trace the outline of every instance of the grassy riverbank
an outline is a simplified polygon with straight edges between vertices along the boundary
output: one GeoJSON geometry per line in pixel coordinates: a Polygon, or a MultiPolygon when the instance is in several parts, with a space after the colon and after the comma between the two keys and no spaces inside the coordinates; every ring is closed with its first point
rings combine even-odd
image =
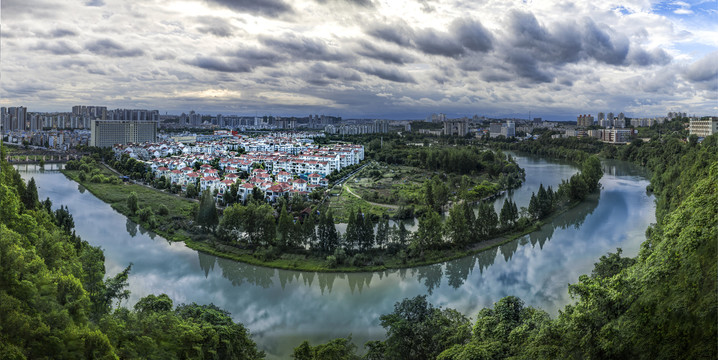
{"type": "MultiPolygon", "coordinates": [[[[557,216],[579,204],[578,200],[564,206],[545,219],[536,222],[519,231],[506,232],[489,239],[469,244],[461,248],[429,249],[425,250],[421,257],[413,258],[408,256],[402,251],[391,254],[385,250],[370,250],[362,255],[372,260],[370,265],[356,266],[343,262],[333,266],[327,264],[326,254],[300,250],[282,253],[277,249],[250,249],[233,246],[216,240],[213,235],[201,232],[195,233],[184,229],[193,229],[193,220],[197,205],[196,201],[139,184],[116,182],[98,183],[80,179],[81,170],[62,170],[69,179],[79,183],[98,198],[109,204],[116,210],[147,229],[171,241],[181,241],[193,249],[218,256],[254,265],[283,269],[322,272],[364,272],[413,267],[434,264],[468,256],[494,248],[537,230],[557,216]],[[141,219],[137,212],[133,213],[128,206],[127,198],[133,191],[137,196],[139,209],[150,208],[155,216],[155,226],[141,219]],[[161,214],[163,206],[168,210],[166,214],[161,214]]],[[[115,176],[112,170],[101,164],[96,164],[95,169],[99,170],[99,174],[109,178],[115,176]]],[[[341,196],[350,196],[359,201],[345,190],[341,196]]]]}
{"type": "MultiPolygon", "coordinates": [[[[62,170],[61,172],[70,179],[78,183],[99,199],[109,204],[114,209],[129,218],[133,221],[171,241],[185,241],[191,239],[191,234],[184,230],[182,224],[192,220],[196,201],[184,198],[145,186],[132,183],[95,183],[88,180],[80,181],[80,170],[62,170]],[[158,226],[151,228],[148,223],[141,220],[137,213],[133,214],[128,207],[127,198],[132,191],[137,194],[139,208],[150,208],[154,212],[158,226]],[[161,215],[161,205],[165,206],[169,212],[165,215],[161,215]]],[[[98,164],[97,167],[102,175],[109,177],[116,176],[111,170],[102,164],[98,164]]]]}

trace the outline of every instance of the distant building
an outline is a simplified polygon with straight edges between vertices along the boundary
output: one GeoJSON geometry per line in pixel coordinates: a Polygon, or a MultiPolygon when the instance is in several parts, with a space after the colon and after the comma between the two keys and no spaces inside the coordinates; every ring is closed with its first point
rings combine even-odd
{"type": "Polygon", "coordinates": [[[632,130],[628,129],[618,129],[612,128],[614,129],[606,129],[602,130],[601,139],[604,142],[612,143],[623,144],[630,142],[632,130]]]}
{"type": "Polygon", "coordinates": [[[509,137],[515,137],[515,123],[512,121],[507,121],[506,123],[502,125],[501,132],[501,134],[508,138],[509,137]]]}
{"type": "Polygon", "coordinates": [[[157,127],[158,123],[155,121],[141,121],[119,120],[94,120],[91,124],[91,131],[90,146],[105,147],[111,147],[116,144],[155,142],[157,139],[157,127]]]}
{"type": "Polygon", "coordinates": [[[466,136],[469,132],[469,118],[462,118],[464,119],[448,120],[443,121],[443,134],[453,136],[466,136]]]}
{"type": "Polygon", "coordinates": [[[490,136],[492,137],[496,137],[500,135],[501,135],[502,125],[501,123],[491,123],[490,126],[490,136]]]}
{"type": "Polygon", "coordinates": [[[701,119],[690,119],[689,126],[689,131],[690,135],[695,135],[699,137],[706,137],[718,133],[718,117],[705,117],[701,119]]]}
{"type": "Polygon", "coordinates": [[[589,114],[588,115],[584,114],[585,115],[579,115],[577,118],[577,126],[582,127],[588,127],[593,125],[594,123],[594,117],[589,114]]]}

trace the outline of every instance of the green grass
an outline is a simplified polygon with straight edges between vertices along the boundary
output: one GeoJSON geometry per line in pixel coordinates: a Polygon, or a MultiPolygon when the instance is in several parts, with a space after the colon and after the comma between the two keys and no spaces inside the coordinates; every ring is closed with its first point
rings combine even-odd
{"type": "MultiPolygon", "coordinates": [[[[112,208],[149,229],[146,223],[142,222],[138,216],[132,214],[127,206],[127,199],[132,191],[137,194],[139,208],[151,207],[160,226],[151,230],[171,241],[185,241],[191,237],[185,230],[175,230],[177,226],[172,226],[176,220],[191,220],[194,201],[140,185],[129,183],[112,184],[108,183],[93,183],[88,180],[84,182],[79,181],[80,170],[62,170],[63,174],[82,185],[90,192],[101,200],[111,205],[112,208]],[[158,215],[158,210],[163,203],[170,212],[165,216],[158,215]]],[[[103,165],[96,166],[102,175],[109,177],[117,177],[113,172],[103,165]]]]}
{"type": "Polygon", "coordinates": [[[351,194],[345,189],[344,189],[338,197],[330,197],[329,207],[332,211],[336,222],[347,222],[350,211],[354,211],[356,213],[360,208],[364,214],[373,214],[377,216],[385,216],[383,215],[391,216],[396,212],[392,209],[371,204],[364,200],[358,198],[351,194]]]}

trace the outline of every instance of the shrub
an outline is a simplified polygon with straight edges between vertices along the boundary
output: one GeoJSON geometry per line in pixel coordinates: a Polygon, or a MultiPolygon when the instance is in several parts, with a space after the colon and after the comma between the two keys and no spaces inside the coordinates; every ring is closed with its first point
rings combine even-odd
{"type": "Polygon", "coordinates": [[[160,215],[165,216],[169,214],[169,210],[166,205],[162,204],[161,204],[158,209],[158,212],[156,212],[160,215]]]}
{"type": "Polygon", "coordinates": [[[148,208],[143,208],[138,211],[138,215],[141,221],[146,222],[151,218],[149,217],[153,217],[154,214],[151,208],[147,207],[148,208]]]}

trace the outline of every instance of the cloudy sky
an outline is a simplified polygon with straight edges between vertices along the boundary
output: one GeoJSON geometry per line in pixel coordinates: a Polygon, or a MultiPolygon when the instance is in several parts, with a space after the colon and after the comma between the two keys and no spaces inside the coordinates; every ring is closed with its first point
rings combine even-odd
{"type": "Polygon", "coordinates": [[[346,117],[423,118],[433,112],[444,112],[451,117],[476,114],[490,116],[538,116],[563,120],[574,119],[578,113],[623,112],[630,116],[656,115],[675,110],[701,115],[718,114],[718,3],[714,1],[534,1],[488,0],[141,0],[1,0],[0,104],[7,106],[25,105],[32,111],[69,111],[72,105],[103,105],[113,108],[149,108],[171,113],[195,110],[205,113],[279,115],[333,114],[346,117]]]}

